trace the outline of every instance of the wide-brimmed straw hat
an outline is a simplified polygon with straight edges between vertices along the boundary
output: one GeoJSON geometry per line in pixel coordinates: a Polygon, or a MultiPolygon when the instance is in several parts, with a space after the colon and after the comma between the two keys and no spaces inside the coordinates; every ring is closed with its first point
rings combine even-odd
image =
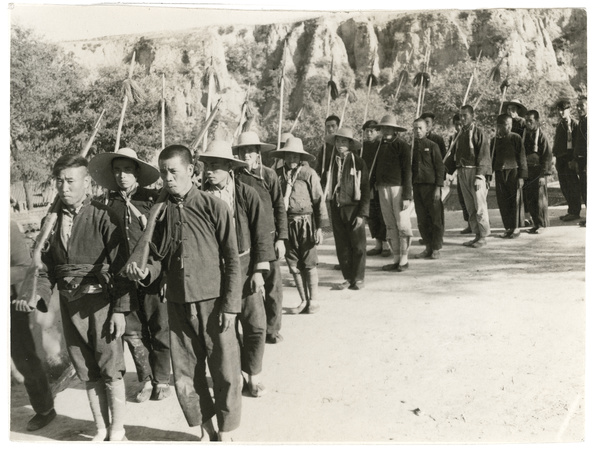
{"type": "Polygon", "coordinates": [[[398,125],[396,119],[397,118],[393,115],[385,115],[377,125],[375,126],[376,130],[381,130],[381,128],[385,126],[393,128],[401,132],[407,131],[407,129],[398,125]]]}
{"type": "Polygon", "coordinates": [[[522,103],[519,99],[514,99],[509,101],[505,101],[502,105],[502,113],[506,113],[509,106],[512,105],[516,106],[517,108],[518,115],[521,117],[525,117],[528,110],[527,109],[522,103]]]}
{"type": "Polygon", "coordinates": [[[119,158],[124,158],[129,159],[137,163],[138,167],[137,181],[140,187],[144,187],[156,182],[160,176],[159,171],[151,165],[139,159],[136,152],[132,149],[128,148],[122,148],[115,152],[110,152],[98,154],[91,159],[88,166],[89,171],[93,179],[100,185],[105,188],[116,191],[120,190],[113,173],[112,164],[113,160],[119,158]]]}
{"type": "Polygon", "coordinates": [[[248,131],[240,134],[238,138],[237,143],[231,148],[235,150],[241,147],[246,146],[255,146],[259,147],[259,152],[266,152],[277,149],[276,145],[261,142],[256,132],[252,131],[248,131]]]}
{"type": "Polygon", "coordinates": [[[307,152],[303,148],[303,144],[301,139],[293,136],[286,140],[284,147],[269,153],[270,156],[283,159],[286,154],[296,154],[300,156],[301,160],[314,160],[315,158],[313,155],[307,152]]]}
{"type": "Polygon", "coordinates": [[[350,140],[349,150],[353,151],[361,148],[361,142],[353,138],[353,134],[351,129],[347,127],[342,127],[332,134],[326,136],[325,140],[327,144],[335,145],[335,137],[341,137],[346,138],[350,140]]]}
{"type": "Polygon", "coordinates": [[[213,160],[218,159],[230,162],[234,168],[248,166],[245,162],[234,157],[232,151],[232,146],[227,141],[221,140],[214,140],[208,144],[207,149],[205,153],[200,153],[198,157],[198,161],[206,162],[213,160]]]}
{"type": "Polygon", "coordinates": [[[292,133],[288,132],[283,132],[280,139],[280,143],[281,143],[285,144],[288,138],[294,137],[292,133]]]}

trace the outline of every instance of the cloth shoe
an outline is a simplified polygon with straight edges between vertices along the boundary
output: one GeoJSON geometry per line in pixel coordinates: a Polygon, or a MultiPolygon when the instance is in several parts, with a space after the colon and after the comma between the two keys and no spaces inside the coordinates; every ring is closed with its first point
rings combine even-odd
{"type": "Polygon", "coordinates": [[[277,332],[275,333],[266,335],[266,343],[272,344],[276,344],[283,341],[283,336],[282,336],[277,332]]]}
{"type": "Polygon", "coordinates": [[[55,410],[51,409],[48,413],[44,414],[36,413],[28,422],[26,427],[28,431],[35,431],[40,429],[44,427],[49,424],[53,420],[54,420],[57,414],[55,410]]]}

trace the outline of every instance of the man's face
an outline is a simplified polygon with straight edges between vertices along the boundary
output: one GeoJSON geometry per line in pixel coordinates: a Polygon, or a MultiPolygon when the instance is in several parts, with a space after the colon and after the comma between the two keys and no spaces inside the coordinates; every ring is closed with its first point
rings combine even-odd
{"type": "Polygon", "coordinates": [[[178,155],[169,159],[159,161],[159,169],[164,188],[168,191],[169,194],[176,196],[183,196],[188,192],[192,185],[193,165],[184,163],[178,155]]]}
{"type": "Polygon", "coordinates": [[[568,108],[562,109],[560,108],[558,109],[559,115],[562,119],[566,119],[570,117],[570,108],[568,108]]]}
{"type": "Polygon", "coordinates": [[[300,155],[293,153],[288,152],[284,154],[284,160],[287,166],[292,169],[296,168],[300,163],[301,159],[300,160],[300,155]]]}
{"type": "Polygon", "coordinates": [[[214,186],[223,187],[227,181],[231,164],[225,160],[219,159],[211,159],[205,162],[205,168],[208,181],[214,186]]]}
{"type": "Polygon", "coordinates": [[[338,125],[336,121],[334,120],[328,120],[330,121],[326,121],[325,125],[326,129],[326,134],[331,134],[335,133],[338,129],[338,125]]]}
{"type": "Polygon", "coordinates": [[[539,126],[538,122],[534,117],[533,115],[527,115],[525,121],[526,126],[529,131],[536,131],[539,126]]]}
{"type": "Polygon", "coordinates": [[[507,114],[508,114],[513,118],[517,117],[518,115],[518,108],[514,105],[509,105],[507,108],[507,114]]]}
{"type": "Polygon", "coordinates": [[[424,118],[425,123],[426,127],[426,131],[427,133],[431,131],[433,127],[433,119],[430,117],[426,117],[428,118],[424,118]]]}
{"type": "Polygon", "coordinates": [[[139,169],[135,161],[125,158],[117,158],[112,161],[112,169],[115,180],[120,189],[126,191],[131,189],[137,182],[139,169]]]}
{"type": "Polygon", "coordinates": [[[580,117],[585,117],[587,114],[587,100],[579,100],[577,104],[577,109],[580,117]]]}
{"type": "Polygon", "coordinates": [[[465,109],[460,111],[460,120],[463,127],[469,127],[473,121],[473,115],[467,110],[465,109]]]}
{"type": "Polygon", "coordinates": [[[381,133],[383,138],[387,141],[391,141],[394,137],[395,133],[395,129],[392,127],[387,126],[383,126],[381,129],[381,133]]]}
{"type": "Polygon", "coordinates": [[[501,121],[497,123],[497,134],[499,137],[503,137],[507,136],[510,132],[512,127],[512,120],[507,118],[506,120],[501,121]]]}
{"type": "Polygon", "coordinates": [[[259,154],[258,147],[253,145],[247,146],[241,146],[238,150],[238,154],[239,158],[246,162],[250,169],[254,169],[258,166],[259,154]]]}
{"type": "Polygon", "coordinates": [[[423,121],[415,121],[413,127],[414,132],[416,137],[419,139],[421,139],[425,137],[427,132],[427,126],[425,122],[423,121]]]}
{"type": "Polygon", "coordinates": [[[367,128],[364,133],[365,141],[368,142],[373,142],[376,138],[378,133],[376,129],[372,128],[367,128]]]}
{"type": "Polygon", "coordinates": [[[70,207],[76,206],[84,200],[91,181],[87,168],[83,167],[76,167],[63,169],[58,175],[55,180],[56,189],[61,200],[65,206],[70,207]]]}
{"type": "Polygon", "coordinates": [[[339,136],[335,138],[335,146],[337,150],[341,155],[345,155],[349,150],[350,145],[350,141],[348,138],[339,136]]]}

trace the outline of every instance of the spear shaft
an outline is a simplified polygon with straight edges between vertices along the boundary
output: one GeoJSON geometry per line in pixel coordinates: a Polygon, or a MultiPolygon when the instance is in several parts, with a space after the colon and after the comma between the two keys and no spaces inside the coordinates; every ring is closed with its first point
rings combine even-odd
{"type": "MultiPolygon", "coordinates": [[[[117,135],[115,145],[114,152],[117,152],[119,150],[120,144],[121,133],[128,102],[128,96],[125,92],[123,100],[123,104],[117,131],[117,135]]],[[[131,59],[128,77],[128,81],[132,79],[135,62],[135,58],[136,52],[134,51],[131,59]]]]}

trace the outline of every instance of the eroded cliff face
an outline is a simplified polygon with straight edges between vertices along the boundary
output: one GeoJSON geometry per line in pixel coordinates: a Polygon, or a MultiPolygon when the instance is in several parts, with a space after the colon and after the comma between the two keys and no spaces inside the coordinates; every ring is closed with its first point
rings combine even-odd
{"type": "Polygon", "coordinates": [[[111,37],[93,40],[61,43],[90,71],[90,78],[97,77],[100,68],[111,67],[124,72],[134,49],[137,61],[146,74],[155,73],[177,74],[177,86],[172,86],[169,93],[174,118],[182,120],[195,112],[203,111],[206,100],[202,78],[211,61],[219,82],[219,97],[223,98],[223,108],[232,118],[238,115],[247,91],[267,93],[257,97],[256,107],[261,115],[266,115],[278,106],[277,85],[285,46],[286,52],[286,91],[290,111],[297,111],[305,98],[320,82],[324,94],[332,60],[335,81],[340,89],[364,89],[368,75],[372,69],[379,82],[375,90],[382,92],[397,83],[397,74],[405,65],[411,76],[423,68],[427,44],[432,48],[428,71],[434,74],[475,59],[478,55],[500,63],[500,72],[516,80],[541,79],[577,88],[587,84],[587,17],[584,9],[495,9],[464,11],[459,10],[379,13],[371,15],[331,16],[294,23],[253,26],[212,27],[181,32],[111,37]]]}

